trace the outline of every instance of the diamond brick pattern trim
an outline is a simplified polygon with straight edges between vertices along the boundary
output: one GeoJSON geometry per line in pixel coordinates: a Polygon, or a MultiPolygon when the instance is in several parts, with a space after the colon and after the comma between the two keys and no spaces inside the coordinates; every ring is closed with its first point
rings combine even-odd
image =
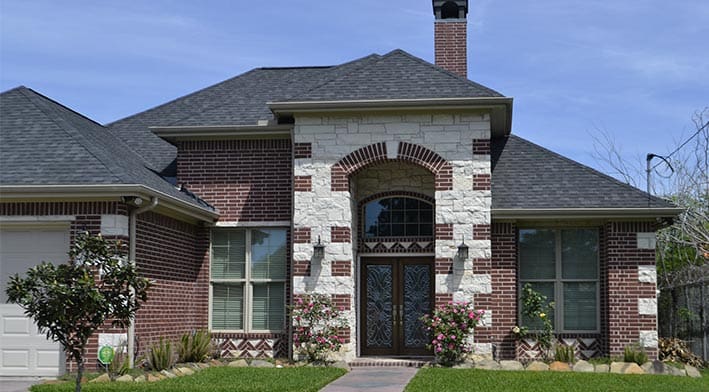
{"type": "Polygon", "coordinates": [[[351,243],[351,231],[350,227],[340,227],[333,226],[331,229],[331,242],[336,243],[351,243]]]}
{"type": "MultiPolygon", "coordinates": [[[[556,344],[561,346],[574,347],[575,355],[576,358],[586,360],[597,357],[602,356],[601,343],[601,335],[595,334],[569,335],[567,334],[556,335],[556,344]]],[[[542,359],[543,354],[538,342],[531,334],[530,337],[518,340],[516,346],[517,359],[523,362],[528,362],[542,359]]]]}
{"type": "Polygon", "coordinates": [[[489,224],[477,224],[473,225],[473,239],[476,240],[490,240],[491,238],[491,234],[490,230],[491,228],[489,224]]]}
{"type": "Polygon", "coordinates": [[[311,241],[311,228],[309,227],[301,227],[299,228],[294,228],[293,233],[293,242],[296,243],[310,243],[311,241]]]}
{"type": "Polygon", "coordinates": [[[473,155],[490,155],[491,153],[491,147],[490,140],[488,139],[473,139],[473,155]]]}
{"type": "Polygon", "coordinates": [[[283,334],[227,334],[215,333],[212,338],[222,357],[227,358],[272,358],[287,356],[287,336],[283,334]]]}
{"type": "Polygon", "coordinates": [[[482,191],[491,190],[491,174],[473,174],[473,190],[478,191],[482,191]]]}
{"type": "Polygon", "coordinates": [[[364,240],[360,236],[359,240],[358,249],[361,252],[376,253],[431,253],[435,251],[435,243],[432,237],[395,237],[383,239],[368,239],[364,240]]]}
{"type": "Polygon", "coordinates": [[[312,143],[294,143],[293,147],[294,153],[294,159],[307,159],[312,158],[312,143]]]}
{"type": "Polygon", "coordinates": [[[352,262],[349,260],[344,260],[340,261],[332,261],[331,268],[331,276],[351,276],[352,272],[351,273],[352,267],[352,262]]]}
{"type": "Polygon", "coordinates": [[[299,192],[311,192],[312,190],[312,180],[311,176],[294,176],[294,191],[299,192]]]}

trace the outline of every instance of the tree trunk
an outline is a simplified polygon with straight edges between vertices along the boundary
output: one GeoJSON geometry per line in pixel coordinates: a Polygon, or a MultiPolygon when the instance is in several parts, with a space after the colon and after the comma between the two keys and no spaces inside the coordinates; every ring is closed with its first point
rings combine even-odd
{"type": "Polygon", "coordinates": [[[75,392],[81,392],[81,381],[83,376],[84,366],[83,358],[84,356],[84,350],[82,349],[78,357],[77,359],[76,357],[77,363],[77,376],[76,381],[75,392]]]}

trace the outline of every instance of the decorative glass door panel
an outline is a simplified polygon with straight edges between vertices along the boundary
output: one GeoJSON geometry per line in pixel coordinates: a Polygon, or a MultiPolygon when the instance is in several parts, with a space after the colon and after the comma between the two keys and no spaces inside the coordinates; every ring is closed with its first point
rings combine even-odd
{"type": "Polygon", "coordinates": [[[403,324],[403,346],[408,349],[425,349],[425,345],[429,342],[427,331],[423,323],[420,319],[424,314],[430,313],[432,307],[431,300],[431,273],[429,265],[421,264],[403,264],[403,312],[402,316],[403,324]]]}
{"type": "Polygon", "coordinates": [[[393,276],[393,270],[392,265],[369,265],[366,272],[367,309],[366,316],[366,343],[367,347],[376,348],[391,349],[394,347],[393,308],[393,288],[392,284],[393,276]]]}
{"type": "Polygon", "coordinates": [[[419,317],[432,311],[433,303],[433,260],[421,258],[366,258],[362,260],[361,279],[361,329],[362,355],[430,355],[425,346],[429,339],[428,334],[419,317]]]}

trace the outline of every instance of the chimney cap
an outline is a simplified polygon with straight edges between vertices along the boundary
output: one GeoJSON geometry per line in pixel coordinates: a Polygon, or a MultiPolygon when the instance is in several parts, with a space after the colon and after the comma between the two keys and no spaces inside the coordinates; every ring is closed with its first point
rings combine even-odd
{"type": "Polygon", "coordinates": [[[468,11],[468,0],[432,0],[433,10],[436,20],[447,19],[466,19],[468,11]]]}

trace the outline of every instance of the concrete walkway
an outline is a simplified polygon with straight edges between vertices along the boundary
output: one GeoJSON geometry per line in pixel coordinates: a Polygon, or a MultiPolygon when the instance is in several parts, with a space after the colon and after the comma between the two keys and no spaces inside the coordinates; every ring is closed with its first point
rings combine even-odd
{"type": "Polygon", "coordinates": [[[401,392],[419,369],[410,367],[355,367],[350,372],[326,386],[321,392],[354,392],[358,391],[379,392],[401,392]]]}
{"type": "Polygon", "coordinates": [[[5,392],[27,392],[32,385],[40,383],[43,380],[36,378],[18,378],[0,377],[0,391],[5,392]]]}

